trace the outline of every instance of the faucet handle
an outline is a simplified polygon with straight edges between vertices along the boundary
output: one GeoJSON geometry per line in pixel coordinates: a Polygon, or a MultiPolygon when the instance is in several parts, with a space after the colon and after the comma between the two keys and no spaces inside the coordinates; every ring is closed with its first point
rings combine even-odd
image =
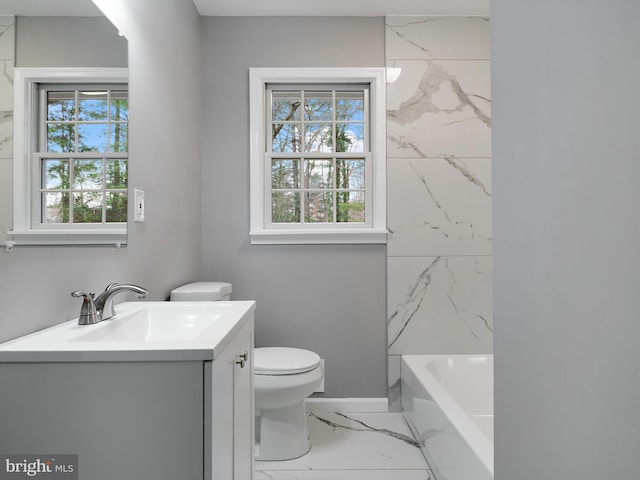
{"type": "Polygon", "coordinates": [[[83,325],[92,324],[97,323],[97,311],[94,300],[94,293],[86,293],[78,291],[71,293],[71,297],[78,298],[82,297],[83,301],[78,321],[78,324],[83,325]]]}

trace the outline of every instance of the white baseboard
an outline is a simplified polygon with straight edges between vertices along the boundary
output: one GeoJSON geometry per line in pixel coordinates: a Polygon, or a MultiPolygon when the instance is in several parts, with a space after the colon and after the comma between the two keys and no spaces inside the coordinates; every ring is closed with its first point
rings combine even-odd
{"type": "Polygon", "coordinates": [[[305,399],[305,405],[307,412],[312,412],[316,413],[321,412],[360,413],[384,413],[388,412],[388,400],[386,397],[378,398],[327,398],[315,397],[305,399]]]}

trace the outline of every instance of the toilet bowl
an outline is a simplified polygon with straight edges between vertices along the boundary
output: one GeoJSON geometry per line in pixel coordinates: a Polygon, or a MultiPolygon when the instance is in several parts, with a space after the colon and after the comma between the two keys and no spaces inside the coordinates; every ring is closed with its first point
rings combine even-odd
{"type": "MultiPolygon", "coordinates": [[[[299,457],[307,453],[311,447],[304,403],[305,399],[313,393],[321,382],[324,374],[320,357],[315,353],[305,349],[282,347],[263,347],[254,349],[253,354],[256,419],[256,450],[255,459],[260,460],[287,460],[299,457]]],[[[221,282],[195,282],[173,289],[170,296],[171,301],[226,301],[231,299],[232,284],[221,282]]]]}
{"type": "Polygon", "coordinates": [[[308,430],[304,400],[313,393],[323,379],[323,370],[320,357],[315,353],[305,349],[281,347],[263,347],[254,349],[254,377],[256,420],[256,460],[288,460],[300,457],[308,452],[311,446],[308,430]]]}

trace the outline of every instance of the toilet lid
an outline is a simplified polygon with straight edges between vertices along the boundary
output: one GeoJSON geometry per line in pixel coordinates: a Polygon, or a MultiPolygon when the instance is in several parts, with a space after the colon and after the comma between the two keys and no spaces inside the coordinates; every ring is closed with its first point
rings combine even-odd
{"type": "Polygon", "coordinates": [[[281,347],[263,347],[254,349],[254,373],[258,375],[282,375],[302,373],[312,370],[320,364],[320,357],[314,352],[307,350],[297,348],[281,347]]]}

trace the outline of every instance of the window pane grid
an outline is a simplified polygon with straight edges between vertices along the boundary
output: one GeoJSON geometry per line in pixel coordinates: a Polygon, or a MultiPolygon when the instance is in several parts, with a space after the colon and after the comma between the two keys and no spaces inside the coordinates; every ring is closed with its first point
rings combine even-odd
{"type": "Polygon", "coordinates": [[[80,85],[68,86],[51,85],[41,87],[39,147],[32,157],[40,166],[41,177],[38,192],[40,199],[40,220],[42,224],[95,224],[122,223],[127,221],[128,93],[119,86],[113,89],[95,85],[85,86],[80,85]]]}
{"type": "Polygon", "coordinates": [[[314,88],[300,90],[296,92],[287,89],[279,90],[271,89],[271,111],[269,121],[271,127],[270,136],[267,140],[267,152],[325,152],[329,153],[342,152],[357,152],[362,153],[370,151],[366,118],[368,119],[367,90],[364,86],[361,90],[344,92],[337,89],[318,90],[314,88]]]}
{"type": "Polygon", "coordinates": [[[83,223],[119,223],[126,222],[127,174],[127,160],[121,158],[79,159],[71,157],[63,160],[45,158],[41,160],[41,185],[39,189],[41,200],[41,222],[45,224],[54,223],[66,224],[83,223]]]}
{"type": "Polygon", "coordinates": [[[127,92],[97,87],[62,90],[55,87],[43,88],[43,96],[42,109],[46,109],[41,130],[43,137],[40,150],[50,152],[74,152],[96,151],[100,152],[125,151],[128,134],[128,105],[127,92]]]}
{"type": "Polygon", "coordinates": [[[271,158],[271,223],[328,224],[353,223],[366,223],[365,204],[367,192],[365,177],[366,158],[345,159],[338,157],[315,159],[303,157],[295,159],[271,158]]]}
{"type": "Polygon", "coordinates": [[[314,85],[295,89],[291,86],[272,86],[267,89],[271,105],[267,120],[268,128],[265,157],[271,177],[267,186],[271,199],[268,212],[271,224],[298,224],[302,226],[316,224],[335,225],[344,224],[367,224],[368,180],[365,173],[370,166],[370,156],[368,116],[368,89],[364,86],[335,87],[314,85]]]}

